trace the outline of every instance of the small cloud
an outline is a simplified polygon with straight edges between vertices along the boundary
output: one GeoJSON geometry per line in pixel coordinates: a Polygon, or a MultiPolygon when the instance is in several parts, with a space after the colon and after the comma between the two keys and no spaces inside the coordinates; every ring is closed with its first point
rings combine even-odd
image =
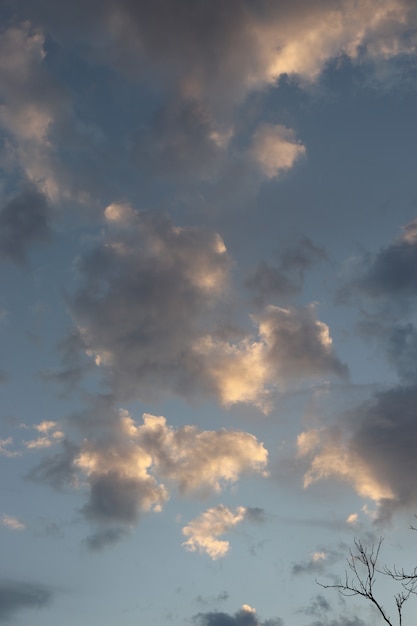
{"type": "Polygon", "coordinates": [[[294,130],[281,125],[261,124],[254,134],[249,154],[257,164],[261,172],[269,179],[277,177],[282,173],[292,168],[295,163],[306,151],[305,147],[296,137],[294,130]]]}
{"type": "Polygon", "coordinates": [[[228,553],[230,546],[228,541],[216,539],[218,536],[223,535],[245,519],[247,510],[243,507],[238,507],[234,513],[222,504],[206,511],[183,528],[182,532],[188,539],[182,544],[188,551],[204,553],[214,560],[223,557],[228,553]]]}
{"type": "Polygon", "coordinates": [[[12,530],[24,530],[26,527],[24,523],[19,520],[15,517],[10,516],[6,514],[3,514],[1,520],[1,524],[12,530]]]}
{"type": "Polygon", "coordinates": [[[2,440],[0,438],[0,455],[2,455],[11,458],[16,457],[21,455],[21,453],[17,451],[15,451],[9,450],[9,446],[13,444],[13,439],[14,438],[10,437],[9,438],[2,440]]]}

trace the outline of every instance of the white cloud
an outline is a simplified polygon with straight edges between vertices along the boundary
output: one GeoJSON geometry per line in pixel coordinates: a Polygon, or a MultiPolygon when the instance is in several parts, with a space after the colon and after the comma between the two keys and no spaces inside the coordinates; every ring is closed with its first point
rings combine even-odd
{"type": "Polygon", "coordinates": [[[305,146],[300,143],[297,139],[294,131],[281,125],[262,124],[256,131],[252,140],[252,145],[249,152],[250,156],[257,164],[262,173],[268,178],[273,178],[292,168],[294,164],[306,151],[305,146]]]}
{"type": "Polygon", "coordinates": [[[19,520],[15,517],[5,514],[3,514],[1,518],[1,524],[12,530],[23,530],[26,528],[24,523],[19,520]]]}
{"type": "Polygon", "coordinates": [[[234,514],[230,509],[223,505],[218,506],[207,510],[198,517],[183,528],[182,533],[189,538],[182,544],[188,551],[204,553],[214,560],[225,556],[228,552],[230,548],[229,542],[225,540],[219,540],[218,537],[229,531],[245,519],[246,510],[245,507],[238,507],[234,514]]]}

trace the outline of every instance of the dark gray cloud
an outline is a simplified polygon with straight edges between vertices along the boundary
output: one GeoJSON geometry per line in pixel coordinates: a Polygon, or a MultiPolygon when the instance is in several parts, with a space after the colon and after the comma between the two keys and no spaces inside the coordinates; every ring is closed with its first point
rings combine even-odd
{"type": "Polygon", "coordinates": [[[14,615],[24,609],[39,609],[44,608],[51,602],[53,594],[51,590],[41,585],[34,583],[6,580],[0,580],[0,621],[6,622],[12,619],[14,615]]]}
{"type": "Polygon", "coordinates": [[[283,621],[279,618],[269,619],[263,622],[259,621],[255,610],[247,605],[243,605],[243,607],[233,615],[221,612],[216,612],[200,613],[193,617],[193,622],[198,626],[283,626],[283,621]]]}
{"type": "Polygon", "coordinates": [[[82,513],[93,522],[104,523],[121,523],[127,525],[136,523],[142,511],[142,505],[148,501],[157,500],[156,494],[156,482],[150,476],[142,480],[135,478],[127,477],[116,471],[111,471],[105,474],[93,474],[90,479],[89,502],[82,508],[82,513]]]}
{"type": "Polygon", "coordinates": [[[394,326],[391,330],[386,333],[386,346],[388,361],[393,364],[401,380],[405,383],[413,384],[417,379],[417,330],[411,322],[406,324],[394,326]]]}
{"type": "Polygon", "coordinates": [[[51,213],[46,196],[32,186],[28,186],[3,206],[0,211],[0,256],[19,264],[24,263],[28,249],[32,244],[47,241],[51,235],[50,219],[51,213]]]}
{"type": "Polygon", "coordinates": [[[409,301],[417,296],[417,221],[413,221],[403,229],[402,235],[374,255],[368,254],[353,260],[348,268],[348,277],[346,283],[339,292],[339,297],[343,300],[357,293],[363,295],[397,311],[401,311],[409,301]]]}
{"type": "Polygon", "coordinates": [[[276,266],[264,261],[259,263],[256,269],[246,279],[245,284],[253,293],[255,302],[261,306],[268,304],[273,300],[281,300],[290,298],[302,290],[305,272],[313,267],[317,262],[327,260],[327,255],[323,248],[316,246],[309,238],[305,237],[294,246],[286,250],[279,257],[276,266]]]}

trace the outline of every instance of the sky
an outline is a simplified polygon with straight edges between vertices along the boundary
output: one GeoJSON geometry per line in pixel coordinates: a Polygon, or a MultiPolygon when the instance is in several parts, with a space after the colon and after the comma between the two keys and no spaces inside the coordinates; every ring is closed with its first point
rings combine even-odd
{"type": "MultiPolygon", "coordinates": [[[[417,537],[410,528],[417,512],[417,140],[417,4],[412,0],[82,0],[3,0],[0,7],[0,395],[0,622],[24,626],[137,626],[373,626],[382,622],[373,608],[359,598],[344,598],[324,587],[342,578],[355,537],[370,547],[382,537],[381,564],[414,569],[417,537]]],[[[376,588],[390,616],[395,614],[392,589],[384,578],[376,588]]]]}

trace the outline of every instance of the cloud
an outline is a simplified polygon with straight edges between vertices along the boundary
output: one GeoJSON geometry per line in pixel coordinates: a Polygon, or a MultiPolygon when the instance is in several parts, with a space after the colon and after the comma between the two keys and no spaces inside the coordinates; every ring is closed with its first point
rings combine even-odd
{"type": "Polygon", "coordinates": [[[165,103],[155,115],[147,127],[135,134],[133,152],[136,160],[141,169],[159,176],[163,175],[177,184],[179,180],[186,176],[188,186],[196,179],[200,180],[209,180],[219,175],[221,165],[224,165],[224,157],[233,132],[229,127],[222,128],[216,124],[207,106],[199,100],[194,98],[177,98],[165,103]]]}
{"type": "Polygon", "coordinates": [[[254,302],[259,306],[264,306],[272,300],[286,300],[301,291],[303,285],[305,272],[310,269],[317,263],[328,258],[323,248],[316,246],[309,238],[304,237],[293,246],[286,249],[278,258],[278,263],[273,265],[264,261],[260,262],[254,271],[250,273],[244,284],[254,295],[254,302]]]}
{"type": "Polygon", "coordinates": [[[93,534],[87,537],[84,541],[84,543],[90,551],[96,552],[101,550],[108,546],[116,543],[126,536],[126,529],[119,527],[120,528],[115,527],[113,528],[108,528],[100,530],[93,534]]]}
{"type": "Polygon", "coordinates": [[[414,54],[416,41],[409,35],[416,18],[413,4],[402,0],[371,1],[354,5],[347,0],[339,0],[333,3],[321,2],[312,4],[303,0],[290,3],[267,4],[245,0],[219,6],[199,1],[183,0],[174,8],[168,0],[160,1],[157,6],[125,0],[101,3],[90,0],[74,11],[58,11],[52,2],[22,3],[27,13],[37,18],[61,40],[69,37],[88,42],[90,51],[132,75],[145,74],[145,65],[153,67],[147,78],[173,84],[180,93],[199,97],[218,107],[241,101],[249,92],[275,83],[281,75],[295,75],[306,81],[315,81],[331,59],[346,55],[354,62],[364,57],[371,60],[386,61],[401,54],[414,54]],[[104,35],[107,46],[102,45],[104,35]]]}
{"type": "Polygon", "coordinates": [[[318,480],[329,478],[341,479],[352,485],[359,495],[376,503],[378,507],[377,518],[381,521],[391,516],[395,511],[403,509],[414,509],[417,503],[417,492],[414,477],[416,461],[415,452],[417,433],[415,422],[415,405],[417,397],[417,386],[412,385],[393,388],[376,394],[372,401],[358,407],[344,418],[341,426],[308,431],[299,435],[298,444],[300,456],[309,461],[309,468],[304,477],[304,485],[308,486],[318,480]]]}
{"type": "Polygon", "coordinates": [[[4,580],[0,581],[0,621],[6,622],[13,618],[15,614],[19,612],[23,609],[44,608],[49,604],[52,598],[52,591],[42,585],[31,583],[18,581],[4,580]]]}
{"type": "Polygon", "coordinates": [[[167,217],[136,213],[132,209],[124,207],[125,213],[115,203],[106,209],[108,231],[93,249],[78,259],[77,265],[81,280],[80,287],[69,300],[70,309],[86,351],[93,357],[97,365],[107,367],[106,374],[115,393],[124,397],[135,397],[155,392],[162,387],[180,394],[191,394],[194,387],[202,389],[193,352],[193,342],[213,324],[213,314],[224,295],[231,261],[219,234],[203,229],[173,226],[167,217]]]}
{"type": "MultiPolygon", "coordinates": [[[[137,424],[126,410],[120,410],[107,425],[101,424],[101,438],[86,438],[79,446],[63,441],[64,448],[61,453],[43,460],[30,474],[30,479],[60,487],[66,484],[87,487],[88,500],[81,510],[82,515],[99,528],[87,541],[88,546],[94,550],[119,539],[139,520],[142,514],[150,511],[159,512],[169,497],[171,488],[177,488],[180,494],[199,497],[222,492],[225,487],[235,483],[243,476],[250,474],[266,475],[268,453],[264,446],[251,434],[238,431],[203,431],[193,426],[185,426],[175,429],[167,424],[164,417],[144,414],[142,425],[137,424]]],[[[249,519],[260,518],[260,512],[256,509],[247,509],[249,519]]]]}
{"type": "Polygon", "coordinates": [[[53,421],[45,421],[32,427],[34,429],[43,435],[36,439],[23,442],[27,449],[39,449],[48,448],[64,439],[64,434],[58,427],[57,423],[53,421]]]}
{"type": "Polygon", "coordinates": [[[18,456],[20,456],[20,452],[11,450],[9,448],[10,444],[11,446],[13,442],[12,436],[8,438],[3,440],[0,439],[0,455],[2,455],[11,458],[18,456]]]}
{"type": "Polygon", "coordinates": [[[3,514],[1,518],[1,524],[12,530],[24,530],[25,528],[25,524],[15,517],[5,514],[3,514]]]}
{"type": "Polygon", "coordinates": [[[403,228],[402,235],[389,245],[381,249],[377,254],[351,260],[348,270],[348,278],[347,283],[339,293],[343,297],[349,296],[352,292],[358,292],[370,298],[382,301],[387,305],[391,303],[401,309],[412,299],[417,296],[416,282],[417,276],[417,219],[403,228]]]}
{"type": "Polygon", "coordinates": [[[192,521],[182,529],[183,535],[189,538],[182,544],[188,551],[204,553],[214,560],[224,557],[229,551],[230,545],[228,541],[216,539],[217,537],[224,534],[232,529],[238,524],[244,520],[246,516],[246,511],[245,507],[237,507],[235,513],[222,504],[204,511],[199,517],[192,521]]]}
{"type": "Polygon", "coordinates": [[[255,132],[250,150],[250,155],[266,178],[274,178],[293,167],[294,163],[307,152],[305,148],[296,138],[294,130],[280,125],[262,124],[255,132]]]}
{"type": "Polygon", "coordinates": [[[27,249],[33,244],[47,241],[51,235],[50,219],[51,214],[47,198],[33,186],[29,185],[4,205],[0,211],[0,256],[8,259],[16,263],[21,263],[25,261],[27,249]]]}
{"type": "Polygon", "coordinates": [[[308,560],[298,562],[293,564],[291,570],[293,575],[312,574],[322,573],[328,566],[333,564],[342,558],[345,558],[346,552],[348,548],[345,544],[341,544],[336,548],[322,547],[311,554],[308,560]]]}
{"type": "Polygon", "coordinates": [[[231,615],[221,612],[199,613],[193,617],[193,622],[198,626],[283,626],[283,621],[279,618],[269,619],[263,622],[260,622],[256,614],[256,610],[247,604],[244,604],[240,610],[233,615],[231,615]]]}
{"type": "Polygon", "coordinates": [[[81,284],[68,300],[71,313],[78,329],[78,343],[102,371],[106,382],[115,396],[121,399],[146,398],[162,389],[190,398],[200,395],[216,395],[226,407],[240,402],[253,404],[267,411],[267,386],[284,385],[304,378],[333,374],[344,377],[346,368],[333,353],[328,326],[315,319],[313,306],[302,309],[286,309],[270,306],[252,319],[258,330],[258,337],[240,329],[241,341],[235,341],[228,328],[233,327],[226,309],[228,299],[229,271],[232,261],[221,238],[217,233],[202,229],[175,226],[165,217],[137,213],[128,205],[115,203],[104,211],[109,230],[87,253],[76,260],[81,284]]]}

